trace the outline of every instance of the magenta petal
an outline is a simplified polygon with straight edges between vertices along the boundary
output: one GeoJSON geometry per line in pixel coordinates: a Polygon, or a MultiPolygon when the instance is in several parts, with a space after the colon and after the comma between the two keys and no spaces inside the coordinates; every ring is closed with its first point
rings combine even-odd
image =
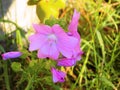
{"type": "Polygon", "coordinates": [[[62,55],[68,58],[72,57],[72,50],[74,49],[78,42],[78,39],[74,37],[70,36],[67,35],[60,26],[56,24],[56,25],[53,26],[52,29],[57,37],[57,42],[56,42],[58,50],[62,53],[62,55]]]}
{"type": "Polygon", "coordinates": [[[79,50],[74,50],[73,53],[73,57],[76,58],[77,61],[81,60],[81,55],[82,57],[83,52],[80,48],[79,50]]]}
{"type": "Polygon", "coordinates": [[[41,50],[38,50],[37,57],[38,55],[38,58],[44,59],[42,58],[47,58],[47,56],[45,54],[41,53],[41,50]]]}
{"type": "Polygon", "coordinates": [[[68,27],[68,29],[70,32],[77,31],[78,22],[80,17],[80,13],[76,11],[76,10],[75,8],[74,13],[72,19],[68,27]]]}
{"type": "Polygon", "coordinates": [[[8,52],[1,55],[4,61],[5,60],[15,58],[19,57],[23,54],[21,52],[15,51],[10,51],[12,52],[8,52]]]}
{"type": "Polygon", "coordinates": [[[80,40],[80,36],[78,32],[77,31],[78,23],[80,15],[80,13],[75,10],[74,9],[74,13],[71,21],[68,27],[69,33],[68,31],[68,35],[76,37],[79,41],[80,43],[81,41],[80,40]]]}
{"type": "Polygon", "coordinates": [[[76,64],[76,59],[74,58],[68,58],[70,59],[66,58],[61,59],[57,60],[57,65],[60,66],[64,66],[68,67],[72,66],[76,64]]]}
{"type": "Polygon", "coordinates": [[[56,24],[52,26],[52,30],[58,38],[60,38],[64,36],[68,36],[67,35],[61,27],[57,24],[56,24]]]}
{"type": "Polygon", "coordinates": [[[83,52],[80,47],[80,45],[77,45],[73,51],[73,57],[75,57],[77,61],[81,60],[81,55],[82,57],[83,52]]]}
{"type": "Polygon", "coordinates": [[[40,49],[40,48],[46,41],[45,35],[39,34],[35,34],[31,36],[30,35],[29,40],[30,44],[29,49],[31,51],[37,50],[40,49]]]}
{"type": "Polygon", "coordinates": [[[52,67],[51,70],[53,81],[54,83],[59,82],[64,82],[65,80],[66,73],[56,69],[52,67]]]}
{"type": "Polygon", "coordinates": [[[77,61],[81,60],[81,57],[83,53],[83,51],[81,51],[76,55],[76,59],[77,61]]]}
{"type": "Polygon", "coordinates": [[[38,33],[46,35],[52,32],[51,27],[47,25],[39,24],[33,24],[33,28],[35,29],[36,33],[38,33]]]}
{"type": "Polygon", "coordinates": [[[54,60],[58,59],[59,53],[59,52],[56,46],[56,43],[52,41],[48,41],[48,42],[44,44],[41,48],[38,53],[38,57],[40,58],[44,58],[48,57],[52,59],[56,59],[54,60]]]}
{"type": "Polygon", "coordinates": [[[80,35],[77,31],[72,31],[74,32],[68,32],[67,34],[70,36],[72,36],[78,39],[79,44],[79,46],[81,42],[80,35]]]}
{"type": "Polygon", "coordinates": [[[76,38],[72,37],[64,37],[64,41],[63,39],[60,39],[58,43],[56,44],[58,44],[58,48],[59,50],[62,54],[64,56],[68,58],[71,58],[72,56],[72,51],[75,47],[77,44],[78,40],[76,38]]]}

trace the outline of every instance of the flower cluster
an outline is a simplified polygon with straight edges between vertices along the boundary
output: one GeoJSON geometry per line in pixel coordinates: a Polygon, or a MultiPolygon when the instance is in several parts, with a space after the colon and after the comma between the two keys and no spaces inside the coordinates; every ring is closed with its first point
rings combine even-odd
{"type": "MultiPolygon", "coordinates": [[[[37,53],[38,58],[49,58],[55,61],[56,61],[58,66],[63,66],[68,67],[72,66],[76,64],[76,61],[80,60],[83,53],[81,49],[80,50],[80,45],[81,41],[80,36],[77,30],[78,22],[80,15],[75,9],[74,12],[74,13],[71,21],[68,27],[69,32],[68,30],[67,34],[58,24],[56,24],[51,27],[47,25],[41,24],[33,24],[33,27],[35,31],[35,34],[31,35],[29,38],[30,45],[29,48],[30,51],[38,50],[38,55],[37,53]],[[60,54],[63,57],[61,58],[60,59],[60,54]]],[[[52,66],[51,71],[53,77],[53,81],[54,83],[59,82],[64,82],[65,80],[66,73],[62,71],[58,70],[53,67],[52,66]]],[[[10,59],[12,58],[16,58],[22,55],[22,53],[18,51],[11,51],[13,52],[9,52],[2,54],[3,61],[4,60],[10,59]]]]}
{"type": "MultiPolygon", "coordinates": [[[[33,27],[35,31],[35,34],[31,35],[29,38],[30,45],[29,48],[30,51],[38,50],[37,56],[39,57],[37,58],[49,58],[56,61],[58,66],[66,66],[66,67],[75,65],[77,61],[81,59],[82,51],[80,48],[80,43],[81,41],[79,33],[77,31],[78,22],[80,15],[75,9],[74,12],[74,13],[71,21],[68,27],[69,32],[68,30],[67,34],[58,24],[56,24],[51,27],[47,25],[40,24],[33,24],[33,27]],[[60,54],[61,54],[63,58],[59,58],[60,54]]],[[[64,82],[64,79],[66,75],[65,72],[60,71],[52,67],[51,70],[53,77],[53,82],[64,82]]]]}

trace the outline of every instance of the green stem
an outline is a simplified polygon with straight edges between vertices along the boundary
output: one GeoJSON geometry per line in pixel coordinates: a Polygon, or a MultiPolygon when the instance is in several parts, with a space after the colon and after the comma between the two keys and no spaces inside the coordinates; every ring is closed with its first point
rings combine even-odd
{"type": "Polygon", "coordinates": [[[30,88],[31,88],[34,77],[33,75],[29,80],[28,83],[27,88],[26,86],[25,90],[30,90],[30,88]]]}
{"type": "Polygon", "coordinates": [[[20,27],[14,22],[10,20],[0,18],[0,22],[9,23],[13,24],[17,29],[22,30],[22,28],[20,27]]]}
{"type": "Polygon", "coordinates": [[[4,63],[3,67],[4,71],[4,74],[5,82],[7,90],[11,90],[10,87],[9,78],[8,74],[7,61],[2,62],[4,63]]]}

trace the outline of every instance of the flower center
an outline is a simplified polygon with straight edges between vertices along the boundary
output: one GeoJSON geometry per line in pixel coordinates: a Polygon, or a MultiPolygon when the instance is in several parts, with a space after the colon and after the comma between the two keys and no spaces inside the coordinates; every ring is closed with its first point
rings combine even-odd
{"type": "Polygon", "coordinates": [[[56,41],[57,39],[57,38],[54,34],[50,34],[49,36],[48,34],[48,40],[51,41],[56,41]]]}

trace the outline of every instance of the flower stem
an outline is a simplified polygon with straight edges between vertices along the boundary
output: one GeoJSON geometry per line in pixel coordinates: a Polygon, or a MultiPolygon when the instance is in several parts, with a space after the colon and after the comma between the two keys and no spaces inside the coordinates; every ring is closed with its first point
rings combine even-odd
{"type": "Polygon", "coordinates": [[[30,88],[31,88],[34,76],[33,76],[29,79],[27,87],[26,86],[25,90],[30,90],[30,88]]]}
{"type": "Polygon", "coordinates": [[[5,82],[7,90],[11,90],[10,87],[9,78],[8,74],[7,61],[2,62],[4,63],[3,67],[4,71],[4,74],[5,82]]]}

